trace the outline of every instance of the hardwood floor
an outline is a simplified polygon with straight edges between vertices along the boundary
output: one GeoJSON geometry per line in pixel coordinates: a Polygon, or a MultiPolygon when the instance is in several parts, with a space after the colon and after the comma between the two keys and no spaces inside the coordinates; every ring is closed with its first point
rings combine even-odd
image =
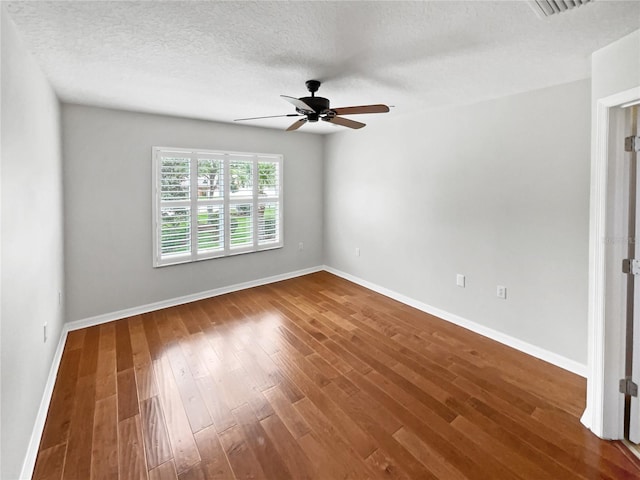
{"type": "Polygon", "coordinates": [[[34,479],[231,479],[235,478],[302,479],[382,478],[397,479],[639,479],[640,469],[615,443],[600,440],[580,425],[579,418],[584,408],[585,380],[577,376],[326,273],[319,273],[159,311],[69,333],[41,442],[34,479]]]}

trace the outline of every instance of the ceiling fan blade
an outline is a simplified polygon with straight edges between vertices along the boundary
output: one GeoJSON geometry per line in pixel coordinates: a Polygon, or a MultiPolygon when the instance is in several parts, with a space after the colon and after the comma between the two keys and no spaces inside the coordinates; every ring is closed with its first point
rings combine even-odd
{"type": "Polygon", "coordinates": [[[246,118],[236,119],[233,121],[240,121],[253,120],[262,119],[273,118],[286,117],[290,117],[303,116],[300,114],[286,114],[282,115],[266,116],[256,117],[246,118]]]}
{"type": "Polygon", "coordinates": [[[308,105],[303,101],[297,98],[284,95],[281,95],[281,97],[292,104],[298,109],[306,113],[315,113],[315,110],[308,105]]]}
{"type": "Polygon", "coordinates": [[[330,110],[334,111],[338,115],[366,114],[375,113],[385,113],[391,111],[387,105],[379,104],[374,105],[354,106],[348,107],[334,108],[330,110]]]}
{"type": "Polygon", "coordinates": [[[348,119],[340,117],[335,117],[331,118],[326,116],[323,120],[331,123],[343,126],[354,129],[358,129],[366,126],[366,124],[348,119]]]}
{"type": "Polygon", "coordinates": [[[295,122],[286,129],[286,131],[291,131],[296,130],[306,123],[308,119],[304,118],[302,119],[300,119],[295,122]]]}

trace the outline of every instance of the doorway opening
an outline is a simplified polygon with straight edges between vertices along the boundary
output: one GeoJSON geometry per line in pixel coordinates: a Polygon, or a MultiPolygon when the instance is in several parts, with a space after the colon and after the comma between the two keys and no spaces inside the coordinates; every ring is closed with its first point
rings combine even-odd
{"type": "MultiPolygon", "coordinates": [[[[640,173],[638,167],[638,152],[640,148],[639,114],[640,110],[637,105],[622,105],[620,114],[622,123],[620,128],[625,136],[623,161],[627,169],[629,182],[628,211],[628,235],[627,258],[623,262],[623,272],[626,276],[627,283],[626,294],[626,323],[624,331],[625,341],[624,350],[625,354],[624,375],[620,381],[619,390],[624,397],[624,413],[623,434],[628,443],[634,446],[640,444],[640,404],[638,397],[638,386],[640,375],[640,244],[637,240],[640,232],[640,173]]],[[[640,454],[640,450],[633,448],[633,452],[640,454]]]]}
{"type": "MultiPolygon", "coordinates": [[[[629,260],[630,246],[636,246],[635,239],[629,239],[630,214],[636,215],[629,209],[630,187],[634,185],[638,187],[636,180],[632,185],[629,158],[625,150],[625,137],[631,135],[630,104],[640,101],[640,86],[602,99],[596,103],[595,134],[591,182],[589,281],[589,325],[587,407],[580,421],[601,438],[619,440],[625,439],[625,395],[620,393],[620,380],[626,378],[627,310],[627,288],[628,276],[622,272],[623,260],[629,260]]],[[[632,258],[640,259],[640,241],[638,251],[632,258]]],[[[639,367],[632,380],[638,383],[636,376],[640,374],[639,367]]],[[[640,275],[635,288],[640,292],[640,275]]],[[[640,224],[636,223],[636,229],[640,234],[640,224]]],[[[640,335],[640,326],[635,332],[640,335]]]]}

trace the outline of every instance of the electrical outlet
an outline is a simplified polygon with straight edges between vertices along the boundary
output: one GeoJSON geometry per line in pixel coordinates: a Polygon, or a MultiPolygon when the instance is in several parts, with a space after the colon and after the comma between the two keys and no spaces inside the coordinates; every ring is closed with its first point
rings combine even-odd
{"type": "Polygon", "coordinates": [[[44,323],[43,326],[43,340],[45,344],[47,341],[47,323],[44,323]]]}
{"type": "Polygon", "coordinates": [[[355,254],[358,258],[360,255],[360,249],[361,248],[357,247],[355,249],[355,254]]]}
{"type": "Polygon", "coordinates": [[[298,247],[299,251],[303,251],[304,247],[304,243],[303,242],[299,242],[299,243],[298,247]]]}
{"type": "Polygon", "coordinates": [[[506,299],[507,292],[507,288],[504,286],[497,285],[497,297],[502,299],[506,299]]]}
{"type": "Polygon", "coordinates": [[[461,274],[457,274],[456,279],[456,285],[463,288],[465,287],[465,275],[461,274]]]}

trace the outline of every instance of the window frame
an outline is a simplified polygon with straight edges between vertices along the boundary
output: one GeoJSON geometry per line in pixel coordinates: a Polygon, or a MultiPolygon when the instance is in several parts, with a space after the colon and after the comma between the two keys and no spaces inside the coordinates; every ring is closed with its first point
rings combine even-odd
{"type": "Polygon", "coordinates": [[[284,210],[283,203],[283,166],[284,160],[282,154],[229,151],[152,146],[152,207],[153,268],[213,259],[282,248],[284,244],[283,229],[284,210]],[[168,206],[187,207],[190,213],[190,252],[162,255],[162,208],[168,206]],[[163,201],[161,188],[162,174],[162,160],[168,154],[176,154],[183,158],[189,158],[189,178],[190,184],[188,200],[163,201]],[[198,208],[210,205],[223,206],[223,224],[222,233],[224,240],[222,249],[198,251],[198,208]],[[223,173],[222,184],[223,191],[222,196],[203,200],[198,197],[198,159],[214,158],[221,160],[223,173]],[[252,241],[250,245],[233,247],[231,241],[231,231],[230,210],[232,205],[251,204],[252,241]],[[230,182],[230,163],[234,161],[250,161],[252,176],[251,194],[232,197],[230,182]],[[277,203],[277,212],[276,241],[265,243],[259,240],[260,223],[259,208],[262,203],[277,203]],[[277,186],[275,195],[260,195],[259,190],[260,183],[259,174],[259,163],[277,163],[277,186]]]}

